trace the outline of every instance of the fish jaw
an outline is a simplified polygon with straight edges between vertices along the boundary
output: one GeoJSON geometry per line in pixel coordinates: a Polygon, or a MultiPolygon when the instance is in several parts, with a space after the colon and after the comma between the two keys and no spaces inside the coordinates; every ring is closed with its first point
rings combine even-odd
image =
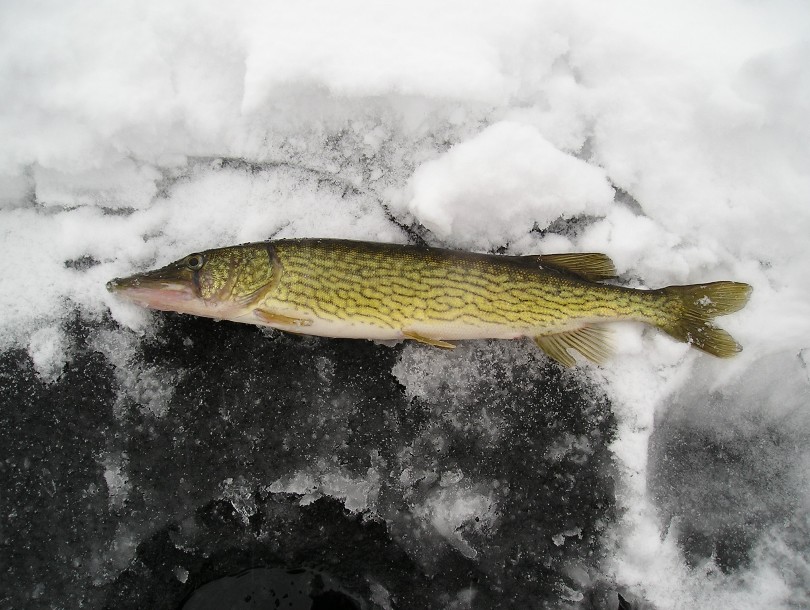
{"type": "Polygon", "coordinates": [[[110,280],[106,285],[107,290],[117,296],[146,308],[201,316],[219,319],[230,319],[241,313],[241,308],[215,299],[209,301],[199,296],[193,280],[161,270],[110,280]]]}
{"type": "Polygon", "coordinates": [[[120,278],[116,278],[106,283],[106,287],[109,292],[141,306],[164,311],[183,311],[197,298],[194,294],[191,286],[181,282],[175,282],[150,278],[146,274],[120,278]]]}

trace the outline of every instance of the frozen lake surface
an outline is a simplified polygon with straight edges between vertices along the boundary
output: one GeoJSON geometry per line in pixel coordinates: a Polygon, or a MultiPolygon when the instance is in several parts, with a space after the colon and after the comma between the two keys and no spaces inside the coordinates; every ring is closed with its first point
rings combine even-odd
{"type": "Polygon", "coordinates": [[[267,604],[298,608],[807,608],[810,604],[810,298],[807,236],[810,232],[810,10],[803,2],[570,3],[540,0],[499,3],[246,2],[234,8],[206,2],[7,3],[0,8],[0,418],[0,608],[247,608],[267,604]],[[509,254],[598,251],[613,257],[624,285],[643,288],[731,279],[754,286],[750,304],[721,323],[745,348],[734,360],[717,360],[634,323],[615,326],[616,357],[605,365],[562,370],[527,341],[469,341],[450,352],[412,343],[389,344],[285,335],[249,326],[145,311],[118,301],[104,289],[107,280],[164,264],[194,251],[249,241],[291,237],[333,237],[428,245],[509,254]]]}

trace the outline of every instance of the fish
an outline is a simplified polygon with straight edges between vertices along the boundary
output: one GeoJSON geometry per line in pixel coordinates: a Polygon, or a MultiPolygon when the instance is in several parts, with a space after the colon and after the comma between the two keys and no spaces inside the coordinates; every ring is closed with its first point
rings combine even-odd
{"type": "Polygon", "coordinates": [[[604,364],[612,354],[608,323],[624,320],[646,323],[698,349],[723,359],[735,355],[743,348],[728,333],[715,325],[714,319],[743,309],[753,289],[746,283],[726,281],[643,290],[609,283],[617,274],[610,257],[600,253],[572,253],[518,256],[460,251],[434,247],[323,238],[309,238],[256,242],[195,252],[156,270],[111,280],[106,286],[111,293],[148,308],[264,326],[299,334],[382,341],[407,339],[435,347],[453,349],[456,340],[531,338],[546,355],[568,368],[577,364],[575,353],[597,364],[604,364]]]}

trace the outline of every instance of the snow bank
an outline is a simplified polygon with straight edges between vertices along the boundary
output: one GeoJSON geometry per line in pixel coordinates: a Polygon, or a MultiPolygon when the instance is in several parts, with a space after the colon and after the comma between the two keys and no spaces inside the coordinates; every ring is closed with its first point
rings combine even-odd
{"type": "Polygon", "coordinates": [[[440,238],[462,246],[492,248],[522,237],[534,228],[544,229],[553,221],[561,218],[569,219],[580,214],[603,215],[613,200],[613,193],[602,170],[557,149],[533,127],[510,122],[499,122],[487,128],[475,137],[456,146],[438,159],[424,164],[414,173],[411,184],[414,193],[406,206],[418,221],[440,238]],[[497,220],[493,223],[493,210],[497,210],[497,220]]]}

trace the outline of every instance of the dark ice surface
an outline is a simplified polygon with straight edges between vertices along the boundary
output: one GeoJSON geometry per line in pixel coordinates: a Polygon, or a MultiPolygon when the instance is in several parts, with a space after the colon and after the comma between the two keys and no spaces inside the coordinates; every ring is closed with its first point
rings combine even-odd
{"type": "Polygon", "coordinates": [[[276,607],[244,604],[267,597],[275,579],[289,575],[300,607],[367,608],[618,608],[620,599],[603,566],[608,548],[604,532],[618,518],[614,490],[615,471],[608,447],[616,432],[609,400],[580,372],[563,371],[536,352],[529,342],[472,341],[450,353],[419,345],[379,345],[368,341],[336,340],[271,333],[254,327],[162,313],[156,332],[139,337],[108,320],[88,321],[78,317],[68,324],[71,358],[60,377],[50,385],[39,379],[26,352],[17,349],[0,355],[0,520],[0,608],[141,608],[276,607]],[[432,353],[449,372],[475,361],[478,367],[462,391],[441,377],[426,395],[408,393],[399,378],[429,373],[407,370],[416,361],[431,363],[432,353]],[[424,511],[438,498],[466,497],[467,492],[492,503],[456,523],[424,511]],[[304,471],[321,478],[319,489],[287,494],[285,484],[304,471]]]}
{"type": "Polygon", "coordinates": [[[810,378],[804,361],[794,353],[778,353],[759,358],[737,382],[714,384],[717,366],[708,366],[696,374],[689,385],[673,396],[661,410],[650,443],[649,487],[665,527],[674,533],[688,566],[700,570],[709,565],[727,574],[741,573],[764,555],[776,564],[789,591],[789,608],[805,608],[810,584],[810,518],[806,503],[808,472],[807,452],[810,447],[810,378]]]}

